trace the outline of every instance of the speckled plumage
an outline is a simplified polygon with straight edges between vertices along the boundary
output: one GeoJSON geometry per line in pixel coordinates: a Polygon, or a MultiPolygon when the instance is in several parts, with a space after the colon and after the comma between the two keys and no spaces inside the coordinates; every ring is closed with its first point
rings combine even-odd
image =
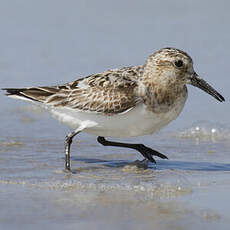
{"type": "MultiPolygon", "coordinates": [[[[160,114],[168,112],[180,102],[182,107],[187,97],[187,92],[186,83],[191,83],[191,76],[194,74],[192,58],[185,52],[174,48],[164,48],[149,56],[145,64],[141,66],[124,67],[120,69],[114,69],[85,77],[63,85],[46,87],[36,87],[17,89],[6,89],[9,96],[15,96],[33,101],[40,102],[45,105],[52,108],[66,108],[86,112],[101,114],[105,116],[110,116],[128,111],[136,106],[140,103],[144,105],[146,110],[156,114],[160,114]],[[174,63],[179,60],[183,62],[183,66],[177,67],[174,63]]],[[[178,111],[183,108],[179,108],[178,111]]]]}
{"type": "Polygon", "coordinates": [[[42,87],[33,87],[20,89],[20,95],[45,104],[55,107],[66,107],[85,111],[101,113],[109,115],[113,114],[120,113],[134,106],[138,103],[138,97],[134,94],[134,90],[137,86],[137,81],[140,77],[142,72],[142,66],[135,66],[133,67],[125,67],[125,68],[109,70],[101,73],[91,75],[60,86],[42,87]]]}
{"type": "MultiPolygon", "coordinates": [[[[142,103],[146,104],[148,110],[155,112],[162,112],[167,111],[181,94],[185,97],[187,92],[185,84],[181,87],[178,82],[183,80],[183,77],[175,79],[176,78],[168,79],[162,85],[162,75],[164,75],[165,70],[170,70],[172,67],[170,60],[174,58],[186,59],[192,63],[192,59],[184,52],[176,49],[169,48],[165,48],[151,55],[143,66],[136,66],[126,67],[119,69],[113,69],[100,73],[91,75],[60,86],[42,87],[35,87],[19,89],[18,95],[32,100],[41,102],[47,105],[55,107],[66,107],[79,110],[93,112],[102,113],[105,115],[111,115],[123,112],[132,108],[138,103],[142,103]]],[[[177,74],[184,75],[183,70],[179,70],[177,74]]]]}
{"type": "Polygon", "coordinates": [[[115,137],[130,137],[151,134],[159,130],[173,120],[177,118],[184,106],[187,96],[187,91],[186,84],[190,84],[203,90],[222,102],[224,99],[218,92],[196,74],[193,68],[193,62],[190,56],[183,51],[173,48],[165,48],[151,54],[143,66],[133,66],[110,70],[100,73],[88,76],[63,85],[47,87],[35,87],[18,89],[16,88],[6,88],[7,96],[9,96],[36,102],[48,109],[57,119],[71,126],[75,131],[67,135],[65,145],[65,168],[70,172],[70,147],[73,137],[81,131],[87,132],[98,136],[98,142],[104,145],[133,148],[141,153],[145,159],[155,162],[151,155],[155,155],[164,159],[168,157],[141,144],[130,144],[106,141],[104,136],[115,137]]]}

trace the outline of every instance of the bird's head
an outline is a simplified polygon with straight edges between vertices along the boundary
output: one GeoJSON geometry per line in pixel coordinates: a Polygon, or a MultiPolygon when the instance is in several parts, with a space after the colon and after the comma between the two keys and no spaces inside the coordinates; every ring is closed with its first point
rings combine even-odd
{"type": "Polygon", "coordinates": [[[153,70],[155,76],[161,78],[160,80],[163,82],[172,82],[182,86],[186,84],[190,84],[201,89],[215,98],[221,102],[225,100],[223,96],[221,95],[194,71],[192,58],[185,52],[178,49],[172,48],[163,48],[150,56],[145,65],[145,71],[150,74],[153,70]]]}

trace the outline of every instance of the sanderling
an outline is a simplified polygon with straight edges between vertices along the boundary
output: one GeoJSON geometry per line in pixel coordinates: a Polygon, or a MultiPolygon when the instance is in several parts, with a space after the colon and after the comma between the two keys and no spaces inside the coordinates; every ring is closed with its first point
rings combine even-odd
{"type": "Polygon", "coordinates": [[[203,90],[214,97],[221,102],[225,99],[214,89],[194,72],[192,58],[186,53],[178,49],[172,48],[164,48],[149,56],[149,57],[144,65],[127,67],[119,69],[114,69],[88,76],[63,85],[53,86],[21,88],[4,88],[7,96],[31,101],[39,104],[50,111],[56,118],[72,127],[74,131],[67,135],[65,141],[65,169],[70,171],[70,148],[73,137],[83,131],[98,136],[97,141],[105,146],[114,146],[135,149],[143,155],[144,159],[155,163],[153,156],[157,156],[164,159],[168,157],[142,144],[133,144],[108,141],[103,137],[132,137],[152,134],[159,130],[173,120],[177,118],[184,106],[187,96],[187,89],[186,84],[190,84],[203,90]]]}

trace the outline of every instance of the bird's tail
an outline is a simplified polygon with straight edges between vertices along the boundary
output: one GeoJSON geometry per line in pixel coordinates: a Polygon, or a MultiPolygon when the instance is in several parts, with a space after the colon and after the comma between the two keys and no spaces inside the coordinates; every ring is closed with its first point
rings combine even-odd
{"type": "Polygon", "coordinates": [[[31,101],[40,102],[45,102],[48,97],[51,96],[57,92],[57,88],[51,87],[32,87],[30,88],[5,88],[1,89],[6,91],[6,96],[18,99],[31,101]]]}

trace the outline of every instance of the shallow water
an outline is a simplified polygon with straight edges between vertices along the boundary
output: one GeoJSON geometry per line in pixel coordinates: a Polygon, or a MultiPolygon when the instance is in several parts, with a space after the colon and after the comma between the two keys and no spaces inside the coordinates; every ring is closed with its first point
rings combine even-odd
{"type": "Polygon", "coordinates": [[[188,3],[179,0],[155,3],[154,1],[118,1],[110,4],[106,1],[93,2],[87,1],[70,1],[66,2],[49,0],[36,2],[28,1],[0,1],[0,16],[1,36],[0,51],[0,87],[21,87],[33,85],[51,85],[71,81],[83,75],[121,66],[141,64],[151,52],[165,46],[173,46],[184,49],[190,53],[194,59],[195,69],[226,98],[226,102],[221,104],[199,90],[189,86],[189,98],[183,111],[179,118],[160,132],[151,136],[119,140],[124,142],[143,143],[167,155],[170,160],[161,160],[156,158],[157,164],[141,164],[142,157],[135,151],[120,148],[104,147],[98,144],[95,136],[81,134],[76,137],[72,146],[71,161],[74,174],[63,173],[64,161],[64,136],[72,130],[59,123],[39,108],[21,101],[12,100],[0,95],[1,112],[0,143],[0,229],[103,229],[191,229],[229,229],[230,211],[230,160],[229,91],[228,64],[230,47],[229,43],[230,31],[228,31],[230,16],[228,12],[229,1],[195,1],[188,3]]]}
{"type": "MultiPolygon", "coordinates": [[[[91,228],[99,229],[108,224],[110,229],[150,229],[154,228],[163,229],[198,229],[203,227],[227,229],[230,220],[229,209],[229,196],[230,182],[229,139],[230,129],[223,129],[221,125],[204,122],[199,122],[190,127],[176,131],[164,132],[151,136],[138,138],[138,141],[154,147],[162,152],[167,153],[169,160],[157,160],[157,164],[148,163],[148,166],[137,161],[142,159],[139,153],[120,148],[104,147],[97,144],[94,136],[83,134],[76,138],[72,146],[72,167],[75,174],[68,174],[63,171],[64,162],[63,139],[58,133],[53,134],[53,124],[48,115],[31,106],[18,107],[18,121],[13,121],[23,130],[19,134],[19,127],[14,136],[6,131],[0,142],[0,189],[0,200],[1,206],[6,208],[0,210],[0,221],[2,229],[37,229],[44,228],[87,229],[91,228]],[[213,128],[218,132],[217,140],[213,135],[213,128]],[[39,125],[35,124],[42,117],[43,121],[39,125]],[[194,128],[197,132],[194,138],[194,128]],[[29,122],[26,116],[30,116],[29,122]],[[49,129],[45,130],[49,123],[49,129]],[[34,135],[30,135],[33,129],[34,135]],[[29,132],[23,133],[24,129],[29,132]]],[[[57,123],[55,125],[57,129],[63,126],[57,123]]]]}

